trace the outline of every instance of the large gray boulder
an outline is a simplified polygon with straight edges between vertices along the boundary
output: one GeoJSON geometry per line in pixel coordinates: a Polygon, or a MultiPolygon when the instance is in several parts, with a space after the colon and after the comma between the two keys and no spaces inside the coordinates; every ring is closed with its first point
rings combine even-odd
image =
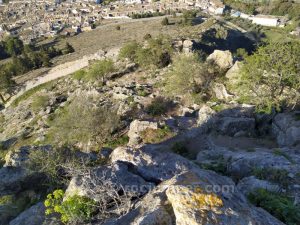
{"type": "Polygon", "coordinates": [[[199,127],[203,132],[216,131],[224,135],[232,136],[239,135],[247,136],[251,136],[255,134],[255,126],[256,122],[253,116],[254,116],[253,111],[253,107],[248,105],[234,105],[224,109],[222,111],[218,112],[215,111],[208,106],[206,104],[199,109],[198,118],[197,122],[199,127]]]}
{"type": "Polygon", "coordinates": [[[246,177],[244,178],[240,181],[239,182],[236,188],[246,196],[250,193],[252,193],[256,191],[258,189],[264,189],[273,192],[279,192],[281,191],[281,187],[277,184],[272,183],[268,181],[264,180],[257,179],[255,176],[249,176],[251,177],[246,177]]]}
{"type": "Polygon", "coordinates": [[[300,145],[300,120],[296,118],[298,118],[299,117],[299,113],[281,113],[277,115],[276,115],[274,119],[273,120],[272,127],[272,131],[274,135],[276,138],[278,145],[282,147],[285,146],[289,146],[289,147],[293,146],[300,145]]]}
{"type": "Polygon", "coordinates": [[[39,202],[23,212],[9,223],[9,225],[40,225],[44,222],[45,218],[45,207],[43,203],[41,202],[39,202]]]}
{"type": "Polygon", "coordinates": [[[254,134],[255,126],[255,119],[253,118],[242,118],[226,117],[222,117],[218,119],[215,125],[216,130],[220,133],[226,135],[233,136],[237,134],[242,132],[246,135],[250,136],[254,134]]]}
{"type": "Polygon", "coordinates": [[[207,61],[211,61],[215,63],[217,65],[222,69],[228,69],[232,67],[233,65],[233,59],[232,55],[230,51],[215,50],[212,54],[208,56],[207,61]]]}
{"type": "Polygon", "coordinates": [[[158,129],[158,123],[156,122],[147,121],[133,120],[135,121],[131,122],[129,131],[128,133],[129,141],[128,145],[133,146],[138,145],[142,140],[140,136],[141,132],[145,131],[147,129],[158,129]]]}
{"type": "Polygon", "coordinates": [[[180,173],[191,169],[191,163],[186,159],[176,154],[164,152],[157,151],[153,149],[149,148],[143,149],[136,149],[128,147],[118,147],[112,152],[111,157],[111,162],[125,162],[129,163],[133,165],[137,173],[146,180],[158,183],[171,178],[175,175],[180,173]]]}
{"type": "Polygon", "coordinates": [[[38,184],[41,178],[42,178],[40,175],[32,173],[29,171],[25,169],[18,167],[2,167],[0,170],[0,196],[14,194],[32,187],[32,184],[38,184]]]}
{"type": "Polygon", "coordinates": [[[107,185],[107,188],[113,188],[117,190],[123,190],[135,196],[138,196],[147,192],[154,186],[154,184],[146,181],[141,177],[129,171],[129,166],[124,163],[120,162],[116,162],[109,166],[103,166],[97,167],[93,169],[87,173],[73,177],[69,184],[65,194],[66,197],[71,196],[76,194],[82,196],[86,196],[93,199],[97,201],[98,199],[103,197],[106,193],[105,185],[107,185]],[[104,188],[99,188],[102,186],[104,188]]]}
{"type": "Polygon", "coordinates": [[[227,170],[229,174],[235,177],[240,178],[246,177],[252,175],[253,169],[259,168],[264,169],[271,168],[275,169],[286,170],[295,176],[300,170],[300,156],[294,151],[290,149],[287,149],[279,151],[276,149],[272,150],[272,149],[259,148],[247,149],[245,150],[236,148],[232,149],[216,146],[211,146],[210,150],[205,150],[198,153],[197,158],[198,163],[207,163],[219,161],[221,160],[227,164],[227,170]]]}

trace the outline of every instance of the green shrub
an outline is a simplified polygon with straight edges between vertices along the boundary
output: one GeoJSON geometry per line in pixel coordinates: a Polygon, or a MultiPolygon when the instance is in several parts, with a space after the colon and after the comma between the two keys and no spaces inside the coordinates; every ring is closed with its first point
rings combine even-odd
{"type": "Polygon", "coordinates": [[[80,80],[84,79],[87,74],[85,70],[80,70],[76,71],[73,75],[72,73],[72,78],[76,80],[80,80]]]}
{"type": "Polygon", "coordinates": [[[188,156],[189,152],[187,148],[185,143],[183,142],[175,142],[172,147],[171,150],[175,153],[180,155],[186,157],[188,156]]]}
{"type": "Polygon", "coordinates": [[[197,14],[197,11],[193,10],[185,10],[183,13],[182,18],[183,16],[183,24],[186,25],[192,25],[194,18],[196,18],[197,14]]]}
{"type": "Polygon", "coordinates": [[[272,182],[274,182],[284,187],[286,187],[290,184],[289,183],[288,171],[284,169],[268,168],[254,168],[252,172],[258,179],[264,180],[268,180],[272,182]]]}
{"type": "Polygon", "coordinates": [[[171,61],[171,55],[173,51],[171,44],[171,41],[167,38],[162,36],[154,39],[152,38],[147,39],[148,44],[147,47],[143,47],[136,42],[132,42],[128,43],[121,48],[119,55],[120,58],[127,58],[138,64],[140,66],[144,68],[152,68],[150,67],[162,68],[168,65],[171,61]]]}
{"type": "Polygon", "coordinates": [[[269,212],[269,213],[275,217],[288,225],[296,225],[300,223],[300,208],[296,205],[294,204],[292,199],[286,196],[282,195],[278,193],[273,193],[268,191],[264,189],[258,189],[254,192],[249,194],[248,197],[249,201],[256,206],[264,209],[269,212]]]}
{"type": "Polygon", "coordinates": [[[144,35],[146,36],[143,37],[144,40],[148,40],[152,38],[151,34],[148,33],[144,35]]]}
{"type": "Polygon", "coordinates": [[[32,110],[37,111],[41,110],[42,109],[48,105],[49,100],[49,96],[45,95],[36,95],[38,96],[34,97],[31,105],[32,110]]]}
{"type": "Polygon", "coordinates": [[[134,61],[136,57],[136,53],[139,48],[141,48],[141,47],[137,42],[133,41],[134,42],[130,42],[124,45],[120,50],[119,54],[119,58],[123,59],[126,58],[130,59],[130,60],[134,61]]]}
{"type": "Polygon", "coordinates": [[[294,163],[293,159],[286,153],[281,150],[281,149],[278,148],[273,150],[273,154],[280,156],[283,156],[284,157],[292,163],[294,163]]]}
{"type": "Polygon", "coordinates": [[[161,142],[170,138],[174,135],[172,131],[171,131],[169,127],[165,126],[164,127],[157,129],[147,129],[141,133],[141,137],[144,143],[150,143],[152,144],[161,142]]]}
{"type": "Polygon", "coordinates": [[[210,92],[211,84],[213,80],[217,78],[221,74],[218,68],[214,64],[201,62],[196,54],[189,55],[183,54],[179,54],[173,61],[172,66],[170,70],[166,75],[165,90],[167,95],[174,97],[178,97],[182,98],[187,97],[192,98],[192,102],[200,96],[203,100],[207,99],[207,96],[211,96],[210,92]]]}
{"type": "Polygon", "coordinates": [[[239,93],[240,96],[244,96],[249,99],[251,99],[251,102],[257,106],[257,111],[270,113],[273,108],[279,110],[283,107],[293,107],[297,104],[299,104],[299,96],[300,80],[299,76],[300,70],[299,62],[300,60],[300,43],[295,41],[296,42],[284,42],[286,43],[274,42],[260,47],[253,55],[246,57],[244,65],[242,69],[240,82],[236,84],[236,89],[239,93]],[[292,57],[287,57],[287,55],[294,56],[292,57]]]}
{"type": "Polygon", "coordinates": [[[169,21],[167,17],[165,17],[161,22],[162,25],[165,26],[169,25],[169,21]]]}
{"type": "Polygon", "coordinates": [[[227,162],[225,161],[223,157],[218,158],[216,161],[215,161],[208,164],[209,163],[204,163],[199,166],[203,169],[215,171],[215,172],[225,176],[228,176],[227,168],[228,166],[227,167],[227,162]]]}
{"type": "Polygon", "coordinates": [[[90,150],[95,150],[111,138],[112,133],[116,131],[119,125],[120,120],[115,108],[106,106],[98,106],[91,96],[77,96],[70,104],[65,106],[65,108],[56,112],[48,123],[50,127],[46,137],[48,142],[60,146],[66,145],[73,146],[79,146],[82,148],[86,148],[90,150]]]}
{"type": "Polygon", "coordinates": [[[90,80],[102,80],[103,83],[107,75],[115,71],[115,69],[114,62],[110,59],[105,59],[103,60],[99,60],[92,64],[87,73],[87,78],[90,80]]]}
{"type": "Polygon", "coordinates": [[[175,106],[173,102],[169,100],[164,98],[165,97],[157,97],[153,99],[150,105],[148,105],[146,109],[147,113],[151,115],[152,116],[160,116],[165,114],[172,110],[175,106]]]}
{"type": "Polygon", "coordinates": [[[109,141],[104,144],[104,147],[108,147],[114,149],[117,147],[121,146],[125,146],[128,142],[129,141],[129,137],[127,135],[123,135],[123,136],[113,139],[109,141]]]}
{"type": "Polygon", "coordinates": [[[96,208],[96,204],[93,200],[83,196],[75,195],[68,197],[63,201],[64,194],[64,190],[55,190],[52,194],[48,194],[46,199],[44,203],[46,207],[46,211],[45,212],[47,216],[53,213],[59,213],[61,217],[61,221],[64,223],[73,223],[86,222],[90,220],[95,212],[96,208]]]}

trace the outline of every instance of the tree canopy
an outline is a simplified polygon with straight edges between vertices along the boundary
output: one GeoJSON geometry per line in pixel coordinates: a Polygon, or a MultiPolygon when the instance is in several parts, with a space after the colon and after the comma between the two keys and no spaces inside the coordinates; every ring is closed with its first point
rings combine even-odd
{"type": "Polygon", "coordinates": [[[278,109],[284,105],[288,106],[295,105],[299,99],[300,79],[300,42],[287,42],[285,43],[269,43],[264,46],[259,47],[257,51],[252,55],[246,58],[245,63],[242,69],[242,78],[240,83],[241,87],[240,89],[243,94],[254,97],[254,99],[258,104],[261,109],[270,109],[274,107],[278,109]],[[292,92],[298,95],[297,96],[291,97],[292,92]]]}

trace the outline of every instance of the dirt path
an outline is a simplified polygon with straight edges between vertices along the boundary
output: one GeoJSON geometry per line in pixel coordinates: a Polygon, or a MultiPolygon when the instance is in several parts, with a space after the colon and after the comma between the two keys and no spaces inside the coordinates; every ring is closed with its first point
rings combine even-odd
{"type": "Polygon", "coordinates": [[[85,56],[80,59],[69,62],[64,63],[60,65],[54,67],[43,75],[27,82],[26,82],[16,95],[12,96],[8,102],[5,105],[6,108],[11,105],[12,102],[17,98],[22,95],[26,92],[38,86],[48,82],[71,74],[79,70],[88,66],[89,65],[89,61],[93,60],[97,60],[105,58],[114,58],[118,55],[119,49],[120,48],[114,48],[107,52],[102,51],[104,50],[99,50],[95,53],[87,56],[85,56]]]}

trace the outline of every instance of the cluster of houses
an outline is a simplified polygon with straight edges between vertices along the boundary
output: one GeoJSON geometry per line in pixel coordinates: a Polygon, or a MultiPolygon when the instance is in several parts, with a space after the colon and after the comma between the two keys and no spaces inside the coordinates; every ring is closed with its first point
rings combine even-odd
{"type": "Polygon", "coordinates": [[[264,15],[250,15],[237,11],[232,10],[231,15],[233,17],[238,17],[252,21],[253,24],[256,24],[264,26],[277,27],[283,27],[285,26],[287,22],[287,18],[285,17],[280,16],[264,15]]]}
{"type": "Polygon", "coordinates": [[[3,0],[0,0],[0,40],[4,38],[8,35],[12,35],[19,36],[24,42],[29,42],[40,37],[50,37],[58,34],[65,35],[71,35],[83,31],[91,30],[97,23],[103,19],[112,18],[129,18],[134,14],[152,13],[159,12],[164,13],[167,11],[178,12],[184,10],[189,10],[199,8],[210,13],[222,14],[226,6],[219,0],[163,0],[159,1],[153,0],[118,0],[114,1],[109,4],[101,4],[103,0],[66,0],[62,2],[62,0],[12,0],[7,4],[1,4],[3,0]]]}
{"type": "MultiPolygon", "coordinates": [[[[102,4],[104,0],[64,0],[62,3],[62,0],[12,0],[7,4],[1,4],[3,0],[0,0],[0,40],[4,38],[8,35],[14,35],[19,36],[24,42],[29,42],[40,37],[46,37],[59,35],[69,35],[76,34],[82,31],[88,31],[95,27],[96,24],[103,19],[122,18],[130,18],[133,14],[177,12],[185,10],[199,9],[207,13],[217,15],[221,15],[225,13],[226,7],[221,0],[128,0],[115,0],[108,4],[102,4]]],[[[258,15],[254,16],[245,14],[237,11],[232,11],[231,16],[235,17],[239,17],[250,20],[254,23],[266,26],[282,26],[286,22],[284,18],[258,15]]]]}

